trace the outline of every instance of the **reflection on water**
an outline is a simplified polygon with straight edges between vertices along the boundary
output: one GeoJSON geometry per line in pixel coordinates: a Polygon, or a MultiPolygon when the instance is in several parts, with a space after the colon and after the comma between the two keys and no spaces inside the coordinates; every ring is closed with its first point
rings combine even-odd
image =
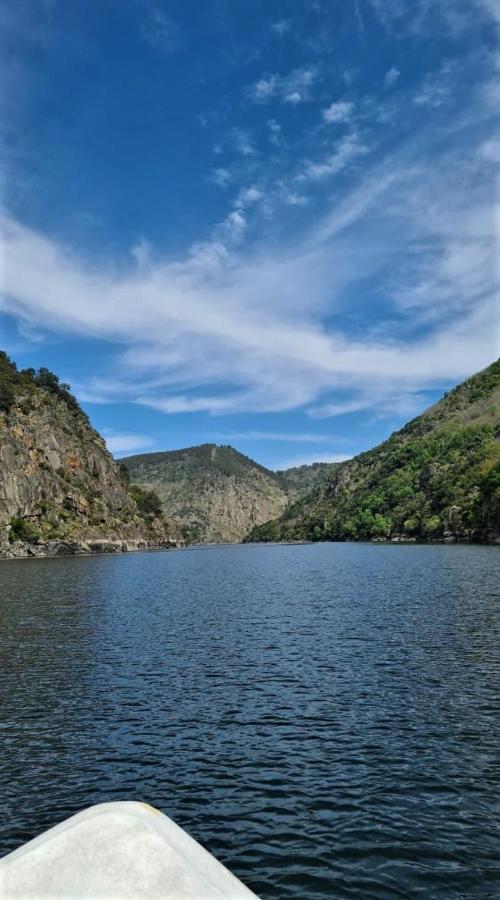
{"type": "Polygon", "coordinates": [[[0,852],[7,852],[52,824],[90,804],[106,800],[143,799],[166,811],[264,898],[491,898],[500,896],[500,588],[500,554],[497,548],[329,544],[308,546],[249,546],[75,559],[7,561],[0,565],[1,706],[0,729],[0,852]]]}

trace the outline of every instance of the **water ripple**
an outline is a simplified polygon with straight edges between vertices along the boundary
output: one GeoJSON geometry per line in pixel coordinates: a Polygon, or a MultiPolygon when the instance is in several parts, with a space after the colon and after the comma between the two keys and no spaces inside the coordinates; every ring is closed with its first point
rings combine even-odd
{"type": "Polygon", "coordinates": [[[250,546],[86,559],[11,561],[1,566],[0,797],[3,813],[0,825],[0,850],[4,853],[87,804],[114,799],[143,799],[166,811],[264,898],[388,900],[392,898],[498,898],[500,894],[500,726],[497,706],[500,687],[500,556],[498,549],[466,547],[398,547],[340,544],[290,547],[250,546]]]}

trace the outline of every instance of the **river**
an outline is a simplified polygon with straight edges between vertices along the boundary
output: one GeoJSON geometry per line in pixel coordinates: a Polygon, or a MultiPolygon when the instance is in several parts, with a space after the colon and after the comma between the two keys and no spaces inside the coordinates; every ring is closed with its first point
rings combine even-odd
{"type": "Polygon", "coordinates": [[[0,564],[1,711],[0,788],[0,854],[8,851],[83,807],[107,800],[142,799],[165,811],[263,898],[367,898],[498,898],[500,889],[500,551],[494,547],[337,544],[289,546],[251,545],[77,558],[6,561],[0,564]]]}

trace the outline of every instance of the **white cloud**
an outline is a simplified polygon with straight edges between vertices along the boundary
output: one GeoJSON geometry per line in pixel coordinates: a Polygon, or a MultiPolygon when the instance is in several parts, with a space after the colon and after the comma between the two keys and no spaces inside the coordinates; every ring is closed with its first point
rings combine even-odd
{"type": "Polygon", "coordinates": [[[232,242],[238,242],[242,237],[247,225],[247,221],[245,216],[241,210],[236,208],[229,213],[226,218],[221,224],[218,229],[221,233],[222,237],[232,242]]]}
{"type": "Polygon", "coordinates": [[[462,0],[412,0],[411,4],[403,0],[393,0],[389,3],[385,0],[370,0],[372,6],[384,27],[391,33],[397,29],[398,36],[405,32],[421,35],[436,34],[436,28],[453,38],[460,37],[466,30],[475,26],[481,20],[500,24],[500,8],[497,0],[471,0],[465,4],[462,0]]]}
{"type": "Polygon", "coordinates": [[[155,442],[149,436],[145,435],[126,432],[117,432],[113,430],[105,429],[101,432],[105,438],[106,444],[111,453],[118,457],[151,448],[155,442]]]}
{"type": "Polygon", "coordinates": [[[336,102],[332,102],[328,108],[323,111],[323,120],[328,124],[349,122],[352,117],[354,107],[353,103],[345,101],[338,101],[336,102]]]}
{"type": "Polygon", "coordinates": [[[237,208],[244,208],[255,204],[263,198],[263,192],[254,185],[247,188],[242,188],[239,192],[235,204],[237,208]]]}
{"type": "Polygon", "coordinates": [[[232,177],[230,171],[226,168],[222,167],[218,167],[211,173],[210,180],[219,187],[223,189],[227,188],[231,181],[232,177]]]}
{"type": "Polygon", "coordinates": [[[311,409],[309,414],[314,418],[331,418],[365,410],[375,410],[377,417],[398,416],[409,418],[414,417],[424,409],[427,404],[425,395],[418,392],[404,392],[384,389],[383,385],[378,385],[375,391],[366,391],[360,394],[358,398],[353,400],[330,403],[311,409]]]}
{"type": "Polygon", "coordinates": [[[267,124],[270,132],[269,137],[270,142],[278,147],[281,142],[282,126],[274,119],[270,119],[267,124]]]}
{"type": "Polygon", "coordinates": [[[291,25],[290,20],[282,19],[272,24],[271,29],[280,37],[282,37],[290,31],[291,25]]]}
{"type": "Polygon", "coordinates": [[[319,433],[306,433],[268,432],[256,430],[247,431],[227,434],[220,434],[216,435],[217,440],[236,441],[246,440],[263,441],[289,442],[294,443],[337,443],[338,441],[335,437],[319,433]]]}
{"type": "Polygon", "coordinates": [[[363,144],[359,142],[356,136],[347,136],[340,141],[336,146],[335,150],[326,157],[319,161],[306,161],[303,166],[302,170],[297,176],[297,181],[317,181],[338,174],[353,160],[357,157],[364,155],[368,152],[368,148],[363,144]]]}
{"type": "Polygon", "coordinates": [[[139,396],[136,402],[141,405],[169,414],[182,413],[207,412],[211,413],[228,411],[234,409],[234,398],[231,396],[227,398],[215,396],[197,396],[175,395],[164,399],[156,399],[153,397],[139,396]]]}
{"type": "Polygon", "coordinates": [[[500,6],[497,0],[477,0],[478,7],[483,10],[485,14],[489,16],[497,25],[500,25],[500,6]]]}
{"type": "Polygon", "coordinates": [[[142,27],[142,34],[146,41],[154,47],[164,52],[173,52],[179,48],[181,41],[181,32],[179,26],[176,21],[163,10],[153,6],[148,12],[142,27]]]}
{"type": "Polygon", "coordinates": [[[393,66],[386,73],[384,77],[384,83],[386,88],[390,88],[396,83],[400,76],[400,72],[397,68],[393,66]]]}
{"type": "Polygon", "coordinates": [[[311,90],[317,78],[317,71],[312,68],[303,67],[292,70],[288,75],[271,74],[265,75],[250,85],[246,92],[250,99],[256,103],[265,103],[275,99],[292,105],[312,100],[311,90]]]}
{"type": "Polygon", "coordinates": [[[433,108],[437,108],[445,104],[449,96],[448,86],[437,83],[433,84],[425,84],[422,88],[415,96],[413,101],[415,105],[433,108]]]}
{"type": "Polygon", "coordinates": [[[286,205],[293,206],[302,207],[307,205],[309,201],[308,198],[303,195],[293,191],[284,191],[283,198],[286,205]]]}
{"type": "Polygon", "coordinates": [[[252,85],[252,97],[257,102],[264,102],[271,98],[276,92],[278,85],[278,78],[275,74],[270,76],[261,78],[252,85]]]}
{"type": "Polygon", "coordinates": [[[454,93],[453,80],[457,70],[457,62],[446,60],[442,65],[439,71],[426,76],[420,89],[413,99],[414,104],[418,106],[433,108],[443,107],[452,97],[454,93]]]}
{"type": "Polygon", "coordinates": [[[500,163],[500,139],[492,138],[485,141],[479,148],[478,153],[479,158],[489,163],[500,163]]]}
{"type": "Polygon", "coordinates": [[[257,152],[251,135],[247,130],[239,128],[234,128],[231,134],[233,143],[236,151],[245,157],[255,155],[257,152]]]}
{"type": "Polygon", "coordinates": [[[364,22],[359,5],[358,0],[355,0],[354,5],[354,13],[356,18],[359,31],[362,36],[364,36],[365,30],[364,22]]]}
{"type": "MultiPolygon", "coordinates": [[[[209,239],[201,241],[173,259],[151,252],[148,266],[97,264],[52,237],[35,232],[7,214],[3,218],[4,266],[0,307],[32,327],[60,335],[107,340],[109,369],[121,373],[118,382],[103,370],[83,388],[101,400],[138,402],[169,413],[205,411],[214,414],[248,410],[273,412],[301,407],[318,416],[333,416],[349,407],[378,409],[383,414],[424,406],[426,388],[447,386],[489,363],[499,351],[493,302],[497,283],[494,195],[491,166],[480,165],[485,136],[464,154],[456,142],[439,150],[430,167],[426,145],[421,160],[417,141],[368,170],[355,171],[353,183],[339,182],[331,202],[325,194],[323,212],[313,224],[299,224],[286,238],[243,243],[248,228],[247,205],[234,206],[209,239]],[[374,332],[370,307],[374,299],[381,307],[374,332]]],[[[298,180],[314,181],[341,171],[350,161],[368,152],[353,135],[337,143],[330,157],[306,164],[298,180]]],[[[264,189],[251,183],[244,189],[253,217],[261,206],[256,194],[264,189]]]]}
{"type": "Polygon", "coordinates": [[[138,267],[143,267],[149,265],[151,262],[151,245],[146,239],[142,238],[131,248],[131,255],[136,260],[138,267]]]}
{"type": "Polygon", "coordinates": [[[273,468],[276,471],[282,471],[288,469],[316,463],[339,463],[344,462],[352,458],[352,455],[336,454],[310,454],[308,455],[303,455],[286,459],[278,465],[274,465],[273,468]]]}

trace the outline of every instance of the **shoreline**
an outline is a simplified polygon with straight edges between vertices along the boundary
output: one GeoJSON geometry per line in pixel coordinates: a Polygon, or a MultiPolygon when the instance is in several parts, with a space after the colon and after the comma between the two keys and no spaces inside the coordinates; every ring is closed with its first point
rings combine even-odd
{"type": "Polygon", "coordinates": [[[153,551],[176,549],[184,547],[183,543],[171,540],[121,539],[92,538],[85,540],[51,540],[39,543],[32,543],[19,541],[0,544],[0,560],[54,558],[70,556],[88,556],[96,554],[102,554],[153,551]]]}
{"type": "Polygon", "coordinates": [[[67,557],[82,557],[103,554],[138,552],[148,552],[182,549],[200,549],[224,547],[265,546],[297,546],[332,543],[345,543],[374,545],[435,546],[500,546],[500,534],[493,534],[490,539],[482,540],[445,539],[440,540],[392,539],[378,539],[360,541],[336,540],[311,541],[305,540],[272,541],[204,543],[189,544],[172,540],[121,539],[112,539],[64,540],[51,540],[36,544],[18,541],[11,544],[6,543],[0,544],[0,561],[27,559],[45,559],[67,557]]]}

